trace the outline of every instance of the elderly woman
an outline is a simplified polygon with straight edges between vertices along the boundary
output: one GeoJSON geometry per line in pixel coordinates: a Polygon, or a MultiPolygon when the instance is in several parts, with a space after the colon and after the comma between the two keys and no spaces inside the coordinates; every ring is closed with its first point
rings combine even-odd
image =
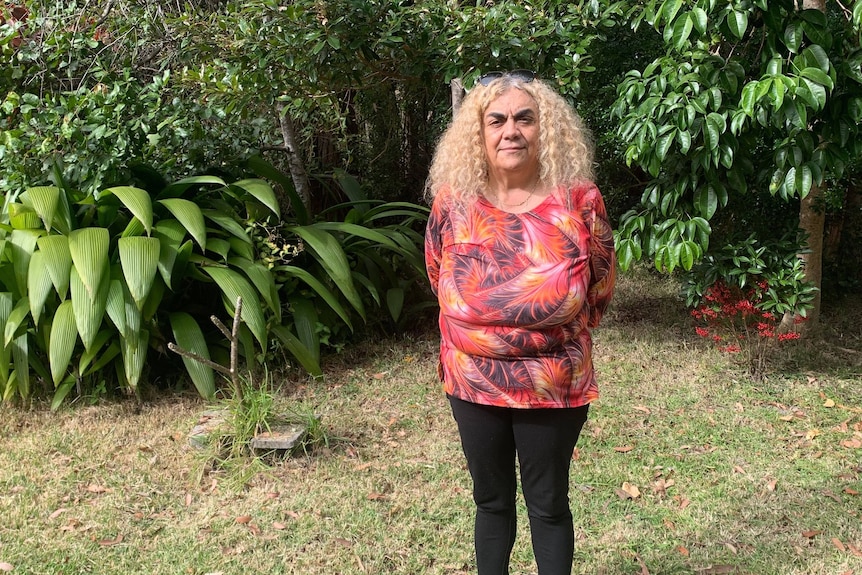
{"type": "Polygon", "coordinates": [[[438,370],[456,422],[473,484],[476,561],[479,575],[506,575],[516,532],[516,455],[528,513],[533,549],[540,575],[570,575],[573,560],[574,530],[568,495],[570,462],[591,402],[598,397],[590,334],[610,302],[615,281],[615,257],[612,234],[602,196],[592,180],[592,145],[580,118],[555,90],[526,70],[484,75],[466,96],[457,115],[438,143],[425,190],[432,204],[425,245],[427,272],[440,306],[441,349],[438,370]]]}

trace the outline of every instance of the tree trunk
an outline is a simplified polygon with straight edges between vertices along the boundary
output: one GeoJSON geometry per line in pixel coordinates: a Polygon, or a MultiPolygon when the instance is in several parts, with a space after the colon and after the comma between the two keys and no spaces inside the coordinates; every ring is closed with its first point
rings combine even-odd
{"type": "Polygon", "coordinates": [[[464,96],[465,92],[461,78],[454,78],[450,83],[452,106],[452,113],[453,117],[457,114],[464,96]]]}
{"type": "Polygon", "coordinates": [[[307,208],[310,204],[310,183],[302,159],[299,154],[293,123],[283,106],[278,105],[277,112],[278,112],[279,122],[288,159],[288,163],[294,185],[297,193],[307,208]]]}
{"type": "MultiPolygon", "coordinates": [[[[805,264],[805,280],[814,285],[818,290],[812,303],[812,308],[808,313],[808,321],[802,324],[804,332],[809,331],[816,326],[820,315],[821,299],[823,247],[825,220],[825,207],[822,202],[825,190],[822,186],[813,185],[808,195],[800,201],[799,226],[801,230],[807,237],[806,244],[807,251],[799,255],[805,264]]],[[[825,0],[803,0],[802,8],[819,10],[825,13],[825,0]]],[[[786,325],[791,318],[785,317],[782,326],[786,325]]]]}

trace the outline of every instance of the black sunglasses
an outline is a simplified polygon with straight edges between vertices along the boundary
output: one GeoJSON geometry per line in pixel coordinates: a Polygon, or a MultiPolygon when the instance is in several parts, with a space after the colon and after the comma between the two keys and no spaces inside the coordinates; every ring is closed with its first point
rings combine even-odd
{"type": "Polygon", "coordinates": [[[494,71],[484,74],[478,79],[478,83],[484,86],[490,85],[494,80],[506,76],[510,76],[517,80],[525,83],[529,83],[535,80],[536,76],[535,72],[524,69],[518,69],[507,72],[499,71],[494,71]]]}

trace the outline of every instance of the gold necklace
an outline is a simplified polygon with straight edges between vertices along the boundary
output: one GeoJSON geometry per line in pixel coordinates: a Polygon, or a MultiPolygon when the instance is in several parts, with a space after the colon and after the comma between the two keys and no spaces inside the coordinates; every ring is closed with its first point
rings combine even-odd
{"type": "Polygon", "coordinates": [[[500,206],[504,208],[513,209],[522,207],[527,204],[534,194],[538,185],[540,179],[537,178],[530,190],[530,191],[526,198],[522,202],[515,204],[508,204],[502,201],[499,197],[499,195],[496,196],[498,199],[500,206]]]}

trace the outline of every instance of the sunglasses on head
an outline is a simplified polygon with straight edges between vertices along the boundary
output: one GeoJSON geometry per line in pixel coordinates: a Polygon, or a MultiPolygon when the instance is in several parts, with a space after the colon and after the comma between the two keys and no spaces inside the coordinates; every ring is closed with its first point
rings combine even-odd
{"type": "Polygon", "coordinates": [[[494,71],[484,74],[478,79],[478,83],[484,86],[487,86],[495,80],[505,76],[509,76],[525,83],[529,83],[535,80],[536,76],[535,72],[524,69],[517,69],[508,72],[498,71],[494,71]]]}

